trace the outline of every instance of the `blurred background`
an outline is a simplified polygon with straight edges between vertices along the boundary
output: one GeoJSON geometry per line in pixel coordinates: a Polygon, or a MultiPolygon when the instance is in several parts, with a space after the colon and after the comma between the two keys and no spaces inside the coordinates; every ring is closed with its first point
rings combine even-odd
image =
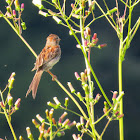
{"type": "MultiPolygon", "coordinates": [[[[4,89],[12,72],[16,72],[14,87],[11,92],[15,102],[17,98],[21,98],[21,105],[19,110],[12,115],[12,123],[17,136],[18,138],[21,134],[27,140],[26,131],[26,127],[30,127],[35,139],[37,139],[38,131],[32,123],[32,119],[38,114],[45,118],[45,110],[50,108],[47,104],[48,100],[53,102],[53,97],[57,96],[60,101],[63,105],[66,94],[56,83],[51,80],[51,76],[47,73],[43,74],[38,90],[36,99],[33,101],[31,94],[25,99],[25,95],[31,82],[35,72],[31,72],[31,70],[34,66],[35,58],[25,45],[15,33],[3,18],[0,18],[0,90],[4,89]]],[[[20,3],[24,2],[25,6],[25,9],[21,18],[26,22],[27,30],[22,34],[25,39],[31,46],[38,55],[45,44],[47,36],[51,33],[57,34],[61,39],[60,43],[62,51],[62,55],[60,61],[53,67],[52,72],[56,75],[63,85],[67,87],[67,82],[70,81],[76,90],[83,92],[80,86],[80,82],[75,79],[74,74],[75,71],[80,72],[84,71],[85,67],[84,59],[80,49],[76,49],[76,42],[74,38],[69,35],[69,30],[63,26],[59,25],[50,17],[46,18],[38,14],[38,8],[33,5],[31,0],[19,0],[20,3]]],[[[140,33],[138,30],[131,44],[131,47],[127,51],[125,59],[123,63],[123,90],[125,91],[124,102],[124,121],[125,139],[130,140],[132,139],[139,140],[140,136],[139,131],[140,119],[140,33]]],[[[99,44],[107,43],[107,47],[102,50],[92,48],[91,63],[96,74],[104,90],[111,100],[112,94],[110,91],[118,90],[118,76],[117,72],[118,66],[118,50],[119,42],[115,32],[105,18],[98,20],[91,25],[92,34],[97,33],[99,40],[99,44]]],[[[0,138],[7,138],[8,140],[12,140],[13,138],[4,115],[0,114],[0,138]]],[[[110,124],[103,138],[117,140],[119,139],[118,125],[118,121],[112,121],[110,124]]],[[[95,107],[95,119],[98,119],[103,113],[103,104],[104,98],[102,97],[99,103],[95,107]]],[[[78,133],[75,127],[74,129],[66,132],[65,136],[57,139],[65,139],[70,140],[72,139],[71,135],[74,133],[78,133]]],[[[137,6],[133,14],[133,24],[140,15],[139,5],[137,6]]],[[[97,129],[100,134],[107,121],[106,118],[97,125],[97,129]]],[[[64,111],[62,110],[55,110],[54,115],[57,121],[64,111]]],[[[68,118],[72,121],[74,120],[79,121],[80,118],[68,112],[68,118]]],[[[6,4],[4,0],[0,1],[0,9],[4,14],[6,4]]],[[[69,108],[77,112],[79,112],[74,103],[70,100],[69,108]]],[[[94,94],[101,93],[95,82],[95,87],[94,94]]],[[[110,5],[110,9],[113,8],[113,1],[110,5]]],[[[85,135],[84,139],[91,139],[85,135]]]]}

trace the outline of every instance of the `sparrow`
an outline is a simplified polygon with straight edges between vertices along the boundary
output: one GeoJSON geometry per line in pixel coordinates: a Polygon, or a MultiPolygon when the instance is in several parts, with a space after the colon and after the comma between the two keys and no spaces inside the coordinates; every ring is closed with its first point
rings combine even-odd
{"type": "Polygon", "coordinates": [[[40,53],[37,58],[35,64],[34,69],[33,67],[32,71],[36,70],[36,72],[30,85],[28,90],[26,94],[26,98],[31,91],[32,91],[32,95],[33,99],[35,99],[39,83],[42,75],[44,71],[48,72],[49,73],[53,76],[55,77],[55,75],[54,75],[48,70],[52,69],[53,66],[60,60],[61,54],[61,49],[59,44],[60,40],[60,39],[57,35],[53,34],[50,34],[46,39],[46,44],[45,46],[40,53]]]}

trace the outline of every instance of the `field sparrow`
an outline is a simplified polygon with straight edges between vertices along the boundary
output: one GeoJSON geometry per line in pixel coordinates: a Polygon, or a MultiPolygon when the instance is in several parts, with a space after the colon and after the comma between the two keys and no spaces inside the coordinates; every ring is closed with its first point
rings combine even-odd
{"type": "Polygon", "coordinates": [[[40,53],[37,58],[36,61],[34,68],[33,67],[32,71],[36,70],[36,72],[32,81],[26,94],[26,98],[31,91],[32,91],[32,95],[34,99],[35,99],[37,91],[38,86],[42,75],[45,70],[47,72],[54,76],[49,70],[58,62],[61,56],[61,49],[59,45],[60,38],[56,35],[55,34],[51,34],[47,37],[46,41],[46,45],[45,46],[40,53]]]}

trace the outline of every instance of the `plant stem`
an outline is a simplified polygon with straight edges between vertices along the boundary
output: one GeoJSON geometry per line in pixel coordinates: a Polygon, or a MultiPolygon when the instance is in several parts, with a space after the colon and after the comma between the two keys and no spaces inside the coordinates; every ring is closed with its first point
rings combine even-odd
{"type": "Polygon", "coordinates": [[[53,140],[53,136],[52,127],[52,119],[50,122],[50,140],[53,140]]]}
{"type": "Polygon", "coordinates": [[[55,79],[55,80],[60,87],[64,90],[73,101],[79,109],[80,110],[82,114],[85,119],[89,119],[88,118],[84,111],[77,101],[76,100],[70,93],[60,82],[58,79],[55,79]]]}
{"type": "Polygon", "coordinates": [[[5,108],[3,108],[5,116],[7,120],[9,126],[11,130],[12,134],[14,138],[14,140],[17,140],[17,137],[16,136],[13,128],[9,118],[8,116],[5,108]]]}
{"type": "Polygon", "coordinates": [[[3,17],[11,27],[16,33],[25,44],[35,57],[37,58],[37,55],[31,47],[26,41],[19,33],[9,20],[8,21],[7,17],[3,16],[3,17]]]}
{"type": "MultiPolygon", "coordinates": [[[[120,39],[119,55],[118,70],[119,85],[119,94],[121,94],[122,90],[122,51],[123,43],[123,39],[120,39]]],[[[119,128],[120,136],[120,140],[124,140],[124,136],[123,123],[123,117],[119,119],[119,128]]],[[[123,97],[120,101],[120,114],[123,114],[123,97]]]]}

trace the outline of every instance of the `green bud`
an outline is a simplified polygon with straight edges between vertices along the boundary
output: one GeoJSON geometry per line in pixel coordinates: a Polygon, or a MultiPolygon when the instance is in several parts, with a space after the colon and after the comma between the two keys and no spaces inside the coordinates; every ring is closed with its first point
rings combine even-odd
{"type": "Polygon", "coordinates": [[[13,98],[10,93],[9,93],[7,97],[7,101],[9,106],[11,107],[13,104],[13,98]]]}
{"type": "Polygon", "coordinates": [[[77,95],[81,102],[82,101],[84,100],[84,99],[79,91],[78,93],[77,91],[77,95]]]}
{"type": "Polygon", "coordinates": [[[59,107],[58,105],[54,104],[49,101],[48,103],[47,101],[47,105],[48,105],[56,109],[59,107]]]}
{"type": "Polygon", "coordinates": [[[18,0],[16,0],[14,1],[15,7],[15,9],[18,11],[20,11],[20,5],[18,0]]]}
{"type": "Polygon", "coordinates": [[[59,131],[58,133],[57,131],[57,136],[60,137],[65,135],[65,132],[63,131],[59,131]]]}
{"type": "Polygon", "coordinates": [[[63,104],[67,107],[69,102],[69,98],[67,96],[65,99],[65,104],[63,104]]]}
{"type": "Polygon", "coordinates": [[[75,90],[72,85],[71,82],[67,82],[67,84],[71,92],[71,93],[75,93],[75,90]]]}
{"type": "Polygon", "coordinates": [[[27,28],[25,22],[22,22],[21,25],[23,30],[26,30],[27,28]]]}

